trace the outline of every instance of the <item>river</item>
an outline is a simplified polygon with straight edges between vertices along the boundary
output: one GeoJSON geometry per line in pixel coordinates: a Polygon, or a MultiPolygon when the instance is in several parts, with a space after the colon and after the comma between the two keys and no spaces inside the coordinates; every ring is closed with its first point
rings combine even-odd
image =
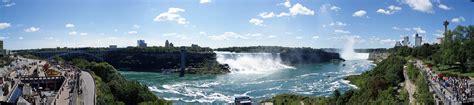
{"type": "Polygon", "coordinates": [[[357,87],[342,78],[351,75],[357,75],[369,70],[375,66],[371,61],[365,59],[366,54],[357,54],[363,56],[340,63],[326,63],[289,66],[282,64],[277,54],[259,53],[225,53],[219,52],[217,55],[217,62],[229,64],[232,69],[231,73],[219,75],[194,75],[188,74],[179,79],[178,74],[170,74],[166,75],[161,73],[124,71],[121,72],[125,77],[132,80],[136,80],[147,85],[150,90],[154,92],[157,96],[161,97],[167,100],[171,100],[176,104],[184,104],[189,103],[193,104],[202,103],[232,103],[234,98],[238,96],[248,96],[252,98],[253,103],[257,103],[264,99],[268,99],[277,94],[286,93],[291,93],[312,96],[330,96],[334,90],[337,89],[343,92],[357,87]]]}

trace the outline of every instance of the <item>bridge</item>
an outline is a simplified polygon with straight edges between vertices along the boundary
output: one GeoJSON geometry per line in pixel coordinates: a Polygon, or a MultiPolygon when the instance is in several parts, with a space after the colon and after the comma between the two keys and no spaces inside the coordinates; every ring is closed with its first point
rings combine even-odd
{"type": "Polygon", "coordinates": [[[45,51],[33,52],[32,54],[39,57],[44,58],[45,58],[49,61],[50,61],[56,57],[56,56],[63,57],[83,56],[84,56],[88,57],[94,60],[100,61],[104,61],[104,55],[110,50],[104,51],[86,51],[78,50],[74,50],[72,51],[45,51]]]}

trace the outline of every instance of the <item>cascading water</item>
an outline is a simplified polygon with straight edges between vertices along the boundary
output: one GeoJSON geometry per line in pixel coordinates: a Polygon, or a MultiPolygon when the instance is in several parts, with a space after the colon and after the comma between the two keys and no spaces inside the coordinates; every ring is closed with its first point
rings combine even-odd
{"type": "Polygon", "coordinates": [[[228,64],[231,69],[232,72],[247,73],[261,73],[283,69],[293,68],[282,63],[280,56],[278,53],[244,53],[224,52],[215,52],[217,55],[217,61],[222,64],[228,64]]]}
{"type": "Polygon", "coordinates": [[[369,53],[356,53],[354,50],[353,45],[355,44],[355,40],[354,37],[348,37],[347,40],[347,42],[342,50],[342,52],[340,54],[343,59],[348,60],[366,59],[370,58],[369,57],[369,53]]]}

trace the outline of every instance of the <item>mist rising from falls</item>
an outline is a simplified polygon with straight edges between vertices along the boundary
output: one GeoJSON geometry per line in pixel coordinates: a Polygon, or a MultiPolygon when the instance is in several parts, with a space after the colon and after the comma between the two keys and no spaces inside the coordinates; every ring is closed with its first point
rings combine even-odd
{"type": "Polygon", "coordinates": [[[354,37],[350,36],[351,37],[347,37],[347,39],[346,43],[344,47],[340,53],[341,57],[346,60],[350,60],[363,59],[368,59],[369,57],[369,53],[356,53],[354,50],[353,44],[354,45],[356,41],[354,37]]]}
{"type": "Polygon", "coordinates": [[[280,55],[277,53],[271,54],[273,53],[244,53],[224,52],[215,52],[217,55],[217,61],[221,64],[228,64],[231,69],[231,72],[246,73],[262,73],[283,69],[293,68],[293,67],[283,64],[281,60],[280,55]]]}

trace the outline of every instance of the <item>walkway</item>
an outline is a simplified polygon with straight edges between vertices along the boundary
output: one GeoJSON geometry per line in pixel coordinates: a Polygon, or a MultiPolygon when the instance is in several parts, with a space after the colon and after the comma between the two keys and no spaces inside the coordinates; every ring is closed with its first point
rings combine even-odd
{"type": "Polygon", "coordinates": [[[96,99],[95,92],[95,82],[93,78],[90,73],[83,71],[81,71],[81,85],[82,93],[79,97],[82,99],[82,103],[85,105],[94,105],[95,103],[95,97],[96,99]]]}

